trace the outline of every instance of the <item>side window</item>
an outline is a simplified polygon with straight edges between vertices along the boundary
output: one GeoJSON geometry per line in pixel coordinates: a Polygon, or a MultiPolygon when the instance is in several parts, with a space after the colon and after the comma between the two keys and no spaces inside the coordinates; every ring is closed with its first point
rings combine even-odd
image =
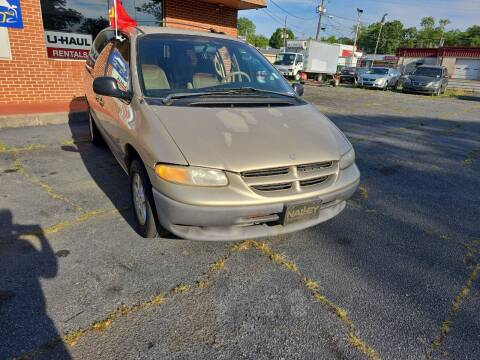
{"type": "Polygon", "coordinates": [[[303,55],[299,55],[298,58],[297,64],[298,63],[303,63],[303,55]]]}
{"type": "Polygon", "coordinates": [[[114,31],[105,31],[100,33],[94,41],[86,62],[86,65],[90,70],[93,69],[98,58],[105,47],[113,40],[114,36],[114,31]]]}
{"type": "Polygon", "coordinates": [[[94,78],[99,77],[101,77],[106,75],[107,65],[108,59],[114,45],[114,40],[111,40],[111,41],[105,44],[105,45],[97,57],[96,62],[95,62],[92,74],[94,78]]]}
{"type": "Polygon", "coordinates": [[[113,49],[109,55],[107,64],[106,75],[112,77],[116,79],[119,85],[120,89],[126,91],[130,89],[130,41],[126,39],[122,41],[116,40],[113,43],[113,49]]]}

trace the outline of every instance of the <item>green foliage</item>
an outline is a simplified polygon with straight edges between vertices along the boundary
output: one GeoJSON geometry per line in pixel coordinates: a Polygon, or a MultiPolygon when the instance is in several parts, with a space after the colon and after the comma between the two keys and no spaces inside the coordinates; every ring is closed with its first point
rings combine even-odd
{"type": "MultiPolygon", "coordinates": [[[[272,35],[269,41],[269,45],[273,48],[280,48],[284,46],[284,36],[283,38],[284,33],[284,29],[282,28],[278,28],[272,35]]],[[[289,40],[293,40],[295,39],[295,35],[294,34],[290,29],[286,29],[287,41],[289,40]]]]}
{"type": "Polygon", "coordinates": [[[247,41],[254,46],[258,48],[264,48],[268,47],[269,43],[269,39],[266,37],[262,35],[252,35],[254,36],[249,36],[247,37],[247,41]]]}
{"type": "MultiPolygon", "coordinates": [[[[383,28],[379,43],[378,54],[391,54],[395,53],[398,47],[436,47],[441,45],[442,39],[445,46],[453,46],[457,45],[472,46],[476,46],[480,45],[480,26],[473,26],[462,32],[458,29],[454,30],[445,31],[445,27],[452,23],[447,19],[442,19],[437,23],[434,17],[426,17],[421,20],[420,28],[413,27],[405,28],[400,21],[396,21],[386,22],[383,28]]],[[[371,24],[367,27],[364,26],[360,28],[358,43],[359,48],[368,53],[374,52],[380,29],[380,22],[371,24]]]]}
{"type": "Polygon", "coordinates": [[[256,32],[256,27],[254,23],[249,19],[244,17],[240,17],[238,20],[237,24],[238,32],[240,36],[254,36],[256,32]]]}

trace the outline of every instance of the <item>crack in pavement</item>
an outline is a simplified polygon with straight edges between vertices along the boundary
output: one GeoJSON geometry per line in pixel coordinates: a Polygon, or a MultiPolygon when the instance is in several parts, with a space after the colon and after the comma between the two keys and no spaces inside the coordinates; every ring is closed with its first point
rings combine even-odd
{"type": "MultiPolygon", "coordinates": [[[[92,323],[87,327],[69,332],[63,336],[59,336],[52,339],[35,349],[31,351],[14,358],[12,360],[29,360],[53,350],[59,344],[64,343],[70,347],[74,347],[82,338],[91,333],[104,331],[111,327],[115,321],[130,314],[138,312],[146,309],[160,306],[170,299],[173,299],[175,295],[182,293],[189,293],[193,288],[190,284],[183,283],[177,285],[165,293],[161,293],[153,296],[148,300],[131,305],[123,305],[119,307],[114,311],[101,319],[92,323]]],[[[202,275],[195,282],[196,288],[204,289],[210,286],[212,277],[218,272],[225,268],[227,260],[231,257],[234,252],[238,251],[239,244],[235,244],[222,256],[213,263],[209,265],[209,269],[207,273],[202,275]]]]}
{"type": "Polygon", "coordinates": [[[86,222],[94,218],[99,219],[104,219],[113,218],[119,216],[121,212],[128,210],[130,208],[125,208],[121,209],[104,209],[88,211],[75,218],[69,220],[65,220],[48,227],[34,231],[29,232],[17,233],[10,235],[0,237],[0,245],[9,243],[9,241],[12,237],[15,238],[20,236],[28,239],[28,237],[34,237],[40,235],[49,235],[56,234],[63,231],[86,222]]]}
{"type": "MultiPolygon", "coordinates": [[[[226,263],[233,253],[255,249],[270,259],[273,263],[281,266],[296,274],[302,278],[302,284],[312,295],[315,300],[325,306],[328,310],[336,315],[347,328],[347,342],[360,352],[372,360],[379,360],[380,357],[377,352],[360,338],[352,322],[349,318],[346,310],[340,307],[319,292],[317,283],[303,276],[297,265],[287,259],[285,255],[273,252],[267,244],[250,240],[241,242],[236,243],[222,256],[213,263],[209,265],[207,273],[201,276],[195,282],[195,288],[205,289],[211,286],[212,282],[212,277],[217,273],[225,268],[226,263]]],[[[183,293],[188,293],[192,290],[193,286],[187,283],[183,283],[176,286],[165,293],[161,293],[153,296],[148,300],[132,305],[123,305],[101,319],[92,323],[85,328],[69,332],[63,336],[55,337],[38,348],[14,358],[14,360],[29,360],[53,350],[59,344],[64,343],[70,347],[74,347],[82,338],[91,333],[104,331],[111,327],[115,321],[130,314],[162,305],[167,301],[174,298],[176,294],[183,293]]]]}
{"type": "Polygon", "coordinates": [[[47,183],[39,179],[35,176],[28,173],[20,159],[17,157],[17,153],[14,153],[14,167],[17,172],[33,184],[40,186],[41,189],[53,199],[62,201],[73,207],[77,212],[86,213],[89,212],[69,199],[56,191],[47,183]]]}
{"type": "Polygon", "coordinates": [[[361,339],[352,321],[348,316],[348,312],[344,309],[336,304],[319,291],[319,286],[315,281],[304,275],[296,264],[291,261],[283,254],[277,253],[270,248],[266,243],[249,240],[240,244],[240,250],[246,250],[253,248],[260,252],[263,255],[270,259],[273,263],[283,267],[295,274],[301,279],[303,285],[311,294],[315,300],[323,305],[329,311],[337,316],[338,318],[347,329],[347,342],[358,351],[371,360],[379,360],[382,358],[374,349],[361,339]]]}
{"type": "Polygon", "coordinates": [[[467,268],[471,269],[471,270],[463,287],[459,291],[455,297],[446,318],[441,325],[438,331],[438,334],[431,342],[430,348],[425,352],[424,357],[425,360],[430,360],[434,352],[440,348],[451,329],[453,322],[460,311],[463,303],[470,294],[472,288],[480,273],[480,261],[477,259],[480,254],[480,239],[471,242],[465,245],[467,252],[465,256],[465,261],[467,268]]]}

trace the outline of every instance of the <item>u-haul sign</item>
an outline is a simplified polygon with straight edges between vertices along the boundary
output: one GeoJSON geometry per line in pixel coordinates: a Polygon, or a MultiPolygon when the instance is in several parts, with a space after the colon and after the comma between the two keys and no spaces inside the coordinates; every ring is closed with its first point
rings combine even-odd
{"type": "Polygon", "coordinates": [[[49,31],[45,31],[45,38],[48,57],[52,59],[75,60],[86,60],[92,44],[92,36],[90,35],[49,31]]]}

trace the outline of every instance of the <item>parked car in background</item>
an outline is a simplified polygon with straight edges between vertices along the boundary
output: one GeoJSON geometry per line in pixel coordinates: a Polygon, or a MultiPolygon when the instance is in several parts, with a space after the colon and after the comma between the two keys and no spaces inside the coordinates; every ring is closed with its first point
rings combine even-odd
{"type": "Polygon", "coordinates": [[[94,42],[86,64],[85,91],[88,98],[91,141],[99,145],[105,141],[123,169],[129,174],[132,206],[139,234],[145,237],[154,237],[167,231],[181,238],[192,240],[217,241],[249,239],[271,236],[302,230],[333,218],[342,212],[359,185],[360,174],[355,162],[355,151],[345,135],[324,115],[300,97],[303,87],[299,84],[290,85],[278,71],[254,48],[238,39],[215,33],[204,33],[165,27],[141,27],[126,29],[118,40],[111,28],[103,30],[94,42]]]}
{"type": "Polygon", "coordinates": [[[351,83],[356,85],[358,82],[359,76],[363,74],[367,71],[368,71],[368,68],[363,68],[347,67],[343,69],[342,70],[340,74],[340,82],[343,83],[351,83]]]}
{"type": "Polygon", "coordinates": [[[404,77],[401,82],[402,91],[438,95],[442,94],[445,92],[448,85],[448,71],[446,67],[429,65],[421,65],[413,73],[404,77]]]}
{"type": "Polygon", "coordinates": [[[364,73],[359,76],[358,86],[366,88],[376,88],[386,90],[389,88],[395,88],[400,77],[401,73],[397,70],[392,68],[382,67],[372,67],[364,73]]]}
{"type": "Polygon", "coordinates": [[[355,83],[356,68],[354,67],[346,67],[342,69],[340,73],[340,83],[355,83]]]}
{"type": "Polygon", "coordinates": [[[301,77],[301,73],[304,67],[303,61],[303,55],[299,53],[281,53],[278,54],[274,63],[275,67],[282,73],[282,75],[288,78],[293,78],[297,81],[299,81],[301,77]]]}

